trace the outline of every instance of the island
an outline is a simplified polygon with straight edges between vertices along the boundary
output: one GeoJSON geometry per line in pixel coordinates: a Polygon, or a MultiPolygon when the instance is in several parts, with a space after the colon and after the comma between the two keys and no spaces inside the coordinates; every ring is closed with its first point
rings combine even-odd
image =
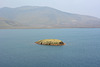
{"type": "Polygon", "coordinates": [[[37,44],[44,45],[48,45],[61,46],[66,44],[60,40],[56,39],[42,39],[44,40],[40,40],[35,42],[37,44]]]}

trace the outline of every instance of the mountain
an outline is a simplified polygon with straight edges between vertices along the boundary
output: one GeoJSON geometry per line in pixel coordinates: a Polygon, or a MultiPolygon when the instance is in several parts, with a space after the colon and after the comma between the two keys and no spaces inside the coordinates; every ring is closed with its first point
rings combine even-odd
{"type": "Polygon", "coordinates": [[[16,26],[17,24],[13,21],[3,18],[0,17],[0,29],[9,28],[16,26]]]}
{"type": "Polygon", "coordinates": [[[95,17],[83,15],[75,14],[70,13],[61,11],[53,8],[47,7],[31,6],[23,6],[25,7],[10,8],[6,7],[2,8],[0,8],[0,29],[3,28],[100,28],[100,19],[95,17]]]}

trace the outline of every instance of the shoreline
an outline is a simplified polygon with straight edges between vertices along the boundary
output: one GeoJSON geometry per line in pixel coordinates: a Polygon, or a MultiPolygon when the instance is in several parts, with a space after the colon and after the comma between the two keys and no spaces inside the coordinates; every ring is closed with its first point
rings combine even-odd
{"type": "Polygon", "coordinates": [[[71,29],[82,28],[80,29],[85,28],[89,28],[87,29],[92,28],[100,28],[100,27],[76,27],[72,28],[0,28],[1,29],[71,29]]]}

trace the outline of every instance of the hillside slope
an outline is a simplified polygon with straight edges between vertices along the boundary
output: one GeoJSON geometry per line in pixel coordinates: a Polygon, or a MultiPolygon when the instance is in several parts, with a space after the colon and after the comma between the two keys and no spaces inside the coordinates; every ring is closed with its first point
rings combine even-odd
{"type": "Polygon", "coordinates": [[[29,6],[23,6],[25,7],[10,8],[6,7],[4,8],[0,8],[0,17],[5,18],[8,20],[2,21],[2,19],[0,19],[0,28],[6,28],[4,27],[8,28],[6,27],[11,28],[9,27],[16,28],[96,28],[100,27],[100,19],[95,17],[83,15],[73,14],[61,11],[53,8],[47,7],[43,7],[33,6],[35,7],[29,6]]]}

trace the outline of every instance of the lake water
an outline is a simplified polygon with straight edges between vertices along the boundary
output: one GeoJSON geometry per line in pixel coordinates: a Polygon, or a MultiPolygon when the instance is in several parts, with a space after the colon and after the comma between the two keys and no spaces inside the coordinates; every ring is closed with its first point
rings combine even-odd
{"type": "Polygon", "coordinates": [[[1,29],[0,32],[0,67],[100,67],[100,28],[74,28],[70,29],[1,29]],[[66,45],[62,46],[52,46],[40,45],[33,43],[36,41],[40,40],[42,39],[59,39],[66,43],[66,45]]]}

